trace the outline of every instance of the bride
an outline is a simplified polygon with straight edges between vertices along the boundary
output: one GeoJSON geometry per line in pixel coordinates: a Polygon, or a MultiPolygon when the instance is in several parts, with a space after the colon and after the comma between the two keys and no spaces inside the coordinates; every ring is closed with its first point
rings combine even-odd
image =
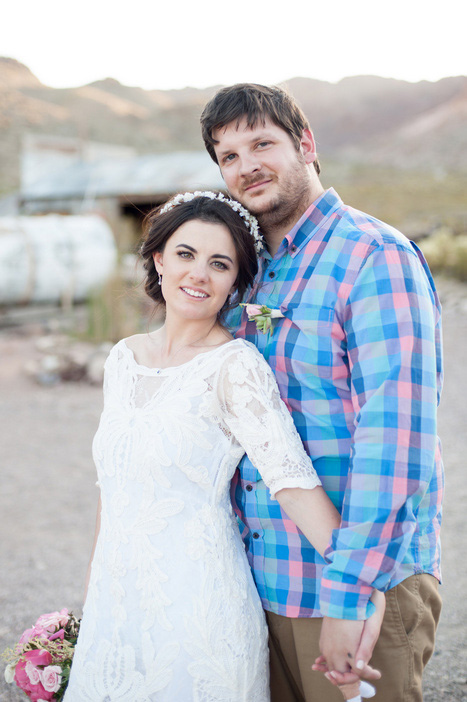
{"type": "Polygon", "coordinates": [[[256,222],[242,206],[218,193],[189,193],[177,196],[151,215],[142,249],[147,275],[145,287],[151,299],[166,306],[165,324],[156,331],[117,342],[105,363],[104,408],[93,446],[101,495],[82,623],[65,700],[69,702],[191,702],[269,702],[267,628],[230,502],[229,483],[242,454],[246,451],[275,498],[322,554],[340,517],[325,494],[280,396],[271,370],[257,349],[246,341],[232,338],[221,322],[233,295],[240,300],[257,273],[255,242],[258,238],[256,222]]]}

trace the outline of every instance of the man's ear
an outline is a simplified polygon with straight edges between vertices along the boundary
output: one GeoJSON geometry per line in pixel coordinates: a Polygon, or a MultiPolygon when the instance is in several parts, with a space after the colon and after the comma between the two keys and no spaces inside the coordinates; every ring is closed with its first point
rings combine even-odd
{"type": "Polygon", "coordinates": [[[312,164],[317,159],[317,155],[315,142],[313,134],[310,129],[304,129],[302,135],[300,142],[300,150],[307,164],[312,164]]]}

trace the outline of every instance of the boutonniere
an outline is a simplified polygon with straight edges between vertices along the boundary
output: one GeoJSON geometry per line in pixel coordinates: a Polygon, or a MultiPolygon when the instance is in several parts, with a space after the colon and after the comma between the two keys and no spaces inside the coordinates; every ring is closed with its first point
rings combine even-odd
{"type": "Polygon", "coordinates": [[[240,306],[245,307],[249,321],[254,321],[259,332],[272,334],[273,323],[273,319],[283,318],[284,316],[279,309],[272,309],[264,305],[240,303],[240,306]]]}

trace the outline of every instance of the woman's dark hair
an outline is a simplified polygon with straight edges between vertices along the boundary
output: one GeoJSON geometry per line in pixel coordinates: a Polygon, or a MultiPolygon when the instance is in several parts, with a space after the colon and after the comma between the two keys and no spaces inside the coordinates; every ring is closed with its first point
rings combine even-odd
{"type": "Polygon", "coordinates": [[[258,271],[258,265],[254,239],[242,217],[224,202],[204,196],[197,196],[190,200],[176,205],[164,213],[159,212],[164,206],[157,207],[147,215],[144,222],[143,241],[140,252],[143,259],[146,272],[145,290],[149,297],[158,304],[165,304],[153,258],[153,254],[164,250],[166,243],[179,227],[190,220],[198,220],[209,223],[222,224],[226,226],[231,234],[236,253],[239,270],[235,284],[238,299],[230,303],[228,299],[220,311],[219,315],[221,319],[229,309],[233,308],[243,297],[247,289],[251,286],[258,271]]]}
{"type": "MultiPolygon", "coordinates": [[[[238,124],[242,118],[246,119],[248,127],[254,128],[258,122],[264,125],[266,117],[270,119],[273,123],[288,133],[298,152],[304,129],[311,129],[308,120],[303,112],[291,95],[279,87],[245,83],[226,87],[219,90],[206,105],[200,119],[203,139],[207,150],[214,162],[218,164],[215,147],[218,142],[213,138],[213,131],[220,129],[233,122],[238,124]]],[[[316,173],[320,175],[320,165],[317,158],[313,163],[316,173]]]]}

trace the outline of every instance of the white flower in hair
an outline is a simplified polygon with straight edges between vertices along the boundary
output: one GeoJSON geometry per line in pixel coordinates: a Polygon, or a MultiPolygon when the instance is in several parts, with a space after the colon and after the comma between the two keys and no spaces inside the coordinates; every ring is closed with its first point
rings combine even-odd
{"type": "Polygon", "coordinates": [[[176,206],[184,202],[189,202],[198,197],[204,197],[213,200],[218,200],[225,203],[230,206],[232,210],[239,214],[245,222],[255,242],[255,249],[258,255],[264,246],[263,238],[259,232],[259,227],[257,219],[245,208],[238,201],[225,197],[221,192],[217,193],[210,191],[195,191],[176,195],[164,205],[160,211],[161,215],[167,212],[176,206]]]}

